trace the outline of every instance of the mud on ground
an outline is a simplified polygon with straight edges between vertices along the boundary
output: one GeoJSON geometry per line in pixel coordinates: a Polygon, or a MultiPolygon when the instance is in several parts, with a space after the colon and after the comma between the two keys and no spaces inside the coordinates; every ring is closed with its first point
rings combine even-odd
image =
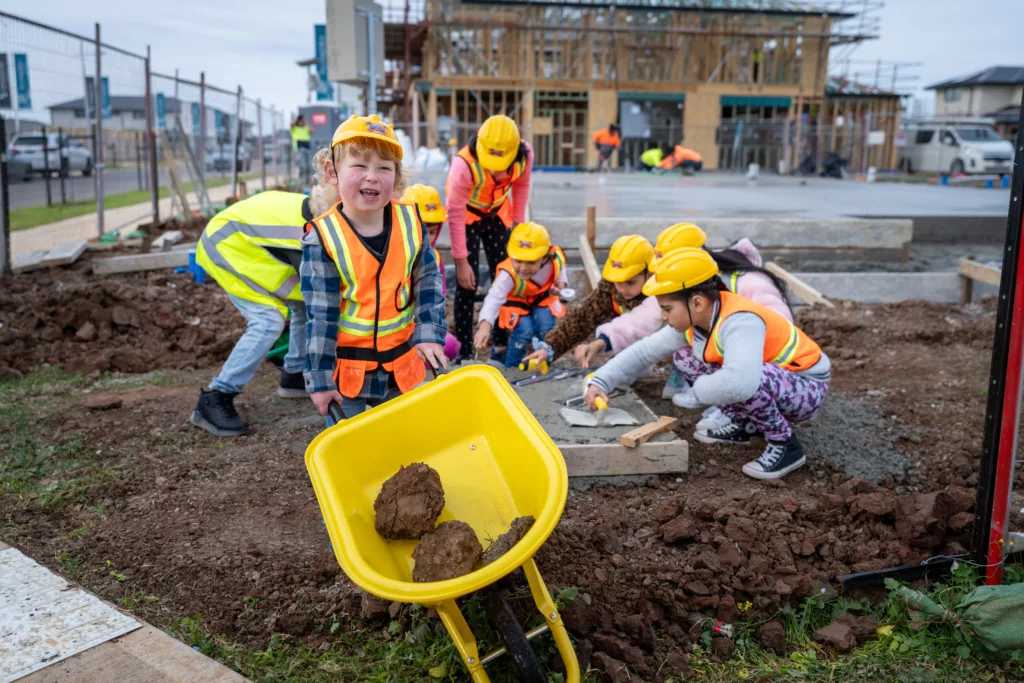
{"type": "MultiPolygon", "coordinates": [[[[218,440],[185,423],[199,392],[244,324],[219,289],[164,274],[102,280],[90,288],[61,272],[58,286],[40,276],[14,282],[26,291],[0,294],[1,333],[56,328],[55,339],[0,356],[0,360],[23,373],[49,359],[69,366],[111,347],[147,354],[135,369],[168,368],[157,387],[133,377],[82,381],[67,389],[22,390],[13,402],[22,425],[45,452],[65,453],[68,464],[44,480],[60,497],[6,495],[0,498],[0,538],[115,602],[129,596],[135,612],[161,626],[200,612],[209,628],[244,646],[263,649],[272,633],[285,633],[315,646],[338,636],[328,629],[335,618],[345,630],[362,630],[360,592],[339,572],[304,465],[303,450],[323,425],[307,401],[276,398],[277,371],[267,364],[237,403],[253,425],[250,436],[218,440]],[[76,340],[78,318],[59,324],[54,317],[81,306],[83,318],[110,312],[110,337],[103,343],[76,340]],[[194,327],[222,342],[222,351],[184,351],[176,339],[194,327]],[[111,310],[135,300],[140,326],[121,330],[111,310]],[[203,325],[164,328],[156,320],[201,317],[203,325]],[[50,306],[35,324],[26,293],[50,306]]],[[[595,652],[594,662],[625,661],[645,681],[684,671],[693,612],[737,620],[737,604],[749,601],[767,617],[779,603],[809,595],[817,582],[835,584],[840,576],[962,550],[970,530],[994,313],[990,305],[959,307],[909,303],[800,312],[800,323],[834,359],[832,393],[823,415],[797,431],[807,446],[810,464],[775,485],[744,478],[739,468],[758,451],[690,444],[691,471],[682,477],[656,477],[641,485],[594,488],[571,496],[559,525],[536,559],[552,589],[576,586],[581,594],[564,615],[571,631],[595,652]]],[[[641,381],[639,389],[659,415],[675,412],[658,397],[667,372],[660,370],[641,381]]],[[[686,414],[678,434],[688,440],[697,416],[686,414]]]]}

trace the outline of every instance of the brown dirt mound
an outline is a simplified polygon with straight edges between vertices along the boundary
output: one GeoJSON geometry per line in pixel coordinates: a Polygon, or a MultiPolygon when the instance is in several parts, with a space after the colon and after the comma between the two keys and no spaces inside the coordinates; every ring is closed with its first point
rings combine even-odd
{"type": "Polygon", "coordinates": [[[785,629],[782,623],[777,621],[773,621],[762,625],[757,631],[757,640],[761,648],[768,650],[773,650],[778,656],[784,656],[786,651],[787,641],[785,629]]]}
{"type": "Polygon", "coordinates": [[[451,579],[470,573],[480,560],[482,549],[474,531],[468,524],[458,521],[447,521],[423,536],[413,553],[414,562],[413,579],[417,582],[430,582],[451,579]]]}
{"type": "Polygon", "coordinates": [[[136,374],[156,369],[208,367],[226,358],[246,324],[217,283],[197,284],[187,274],[175,275],[168,271],[100,277],[90,275],[88,260],[70,269],[51,269],[0,279],[0,370],[7,374],[27,373],[45,364],[58,365],[71,372],[116,371],[136,374]]]}
{"type": "Polygon", "coordinates": [[[414,463],[406,467],[401,467],[397,473],[385,481],[374,503],[375,519],[375,528],[380,535],[389,539],[417,540],[432,529],[444,506],[445,499],[440,477],[436,470],[423,463],[414,463]]]}
{"type": "Polygon", "coordinates": [[[481,565],[487,565],[497,560],[512,549],[530,529],[535,521],[534,516],[522,516],[513,520],[509,530],[492,542],[483,554],[481,561],[481,565]]]}

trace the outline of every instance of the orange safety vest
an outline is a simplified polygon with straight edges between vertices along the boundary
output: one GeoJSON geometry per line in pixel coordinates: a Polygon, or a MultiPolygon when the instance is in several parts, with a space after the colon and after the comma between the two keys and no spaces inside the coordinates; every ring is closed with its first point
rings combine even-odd
{"type": "Polygon", "coordinates": [[[638,304],[628,306],[624,309],[616,300],[614,291],[611,295],[612,304],[612,308],[614,312],[617,316],[621,316],[625,312],[629,312],[633,310],[638,304]]]}
{"type": "Polygon", "coordinates": [[[617,148],[620,146],[620,139],[619,135],[611,132],[608,128],[597,131],[592,137],[592,141],[598,144],[607,145],[617,148]]]}
{"type": "Polygon", "coordinates": [[[513,221],[511,194],[513,185],[526,170],[526,154],[521,160],[512,162],[509,177],[499,182],[495,180],[490,172],[484,169],[473,155],[468,145],[464,147],[456,154],[469,166],[472,176],[473,184],[467,204],[466,224],[471,225],[487,217],[498,216],[506,228],[511,228],[513,221]]]}
{"type": "Polygon", "coordinates": [[[306,224],[306,230],[317,229],[323,246],[338,269],[341,281],[341,313],[338,320],[337,365],[334,378],[342,396],[357,398],[363,389],[365,373],[380,366],[393,374],[399,390],[404,394],[425,380],[425,365],[409,342],[415,328],[412,291],[412,272],[424,238],[424,231],[414,204],[391,202],[391,228],[382,263],[364,244],[342,214],[340,203],[327,213],[306,224]]]}
{"type": "MultiPolygon", "coordinates": [[[[766,326],[766,336],[763,357],[763,361],[794,372],[806,370],[813,366],[821,358],[821,350],[818,344],[812,340],[801,330],[777,312],[736,294],[724,291],[720,295],[720,308],[717,320],[713,323],[711,335],[704,351],[704,362],[718,364],[723,363],[723,349],[720,338],[720,329],[723,323],[730,315],[740,312],[754,313],[764,321],[766,326]]],[[[692,347],[694,333],[691,327],[684,335],[692,347]]]]}
{"type": "Polygon", "coordinates": [[[514,285],[499,313],[499,326],[504,329],[513,330],[522,316],[527,315],[538,306],[547,308],[556,319],[565,316],[565,309],[557,295],[551,294],[550,290],[565,266],[565,254],[559,246],[551,246],[549,252],[553,266],[551,275],[543,285],[538,285],[530,279],[523,280],[515,273],[511,257],[503,261],[497,266],[497,271],[504,271],[512,277],[514,285]]]}

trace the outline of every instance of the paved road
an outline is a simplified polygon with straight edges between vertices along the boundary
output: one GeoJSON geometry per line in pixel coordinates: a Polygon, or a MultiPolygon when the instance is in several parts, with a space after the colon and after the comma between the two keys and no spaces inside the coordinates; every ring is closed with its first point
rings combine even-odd
{"type": "MultiPolygon", "coordinates": [[[[39,175],[33,175],[32,180],[26,183],[20,178],[10,178],[9,189],[11,209],[15,209],[46,205],[46,181],[39,175]]],[[[145,176],[140,186],[138,168],[118,168],[104,170],[104,196],[147,188],[145,176]]],[[[68,202],[95,198],[94,176],[84,177],[78,172],[73,172],[70,177],[64,179],[65,195],[68,202]]],[[[61,200],[61,182],[59,178],[51,177],[50,182],[51,197],[54,204],[59,204],[61,200]]],[[[206,177],[225,177],[230,178],[230,174],[207,172],[206,177]]],[[[160,178],[160,184],[170,183],[165,171],[160,178]]],[[[188,176],[183,167],[180,172],[182,181],[187,182],[188,176]]]]}

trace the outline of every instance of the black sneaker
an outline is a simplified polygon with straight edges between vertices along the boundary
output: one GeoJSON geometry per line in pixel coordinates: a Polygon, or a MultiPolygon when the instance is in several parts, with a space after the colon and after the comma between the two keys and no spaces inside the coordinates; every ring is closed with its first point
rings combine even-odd
{"type": "Polygon", "coordinates": [[[694,433],[694,440],[707,444],[723,444],[749,446],[751,437],[758,433],[752,422],[747,421],[741,422],[730,421],[730,423],[718,428],[704,431],[699,430],[694,433]]]}
{"type": "Polygon", "coordinates": [[[742,469],[743,473],[756,479],[769,480],[779,479],[807,462],[801,445],[794,434],[788,442],[768,441],[763,453],[757,459],[745,464],[742,469]]]}
{"type": "Polygon", "coordinates": [[[289,373],[282,371],[277,391],[277,395],[284,398],[307,398],[308,394],[305,388],[304,378],[302,372],[294,373],[289,373]]]}
{"type": "Polygon", "coordinates": [[[234,398],[237,394],[226,393],[214,390],[201,390],[201,394],[197,405],[190,418],[190,423],[206,430],[214,436],[228,437],[247,434],[250,425],[237,413],[233,403],[234,398]]]}

